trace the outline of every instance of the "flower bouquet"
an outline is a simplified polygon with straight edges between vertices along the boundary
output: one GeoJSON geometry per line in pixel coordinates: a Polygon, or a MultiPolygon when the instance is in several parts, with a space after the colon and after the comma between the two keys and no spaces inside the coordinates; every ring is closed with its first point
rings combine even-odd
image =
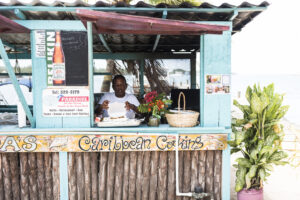
{"type": "Polygon", "coordinates": [[[158,94],[156,91],[153,91],[146,94],[144,100],[145,98],[145,102],[144,104],[140,104],[138,107],[139,112],[143,113],[147,113],[151,114],[151,116],[149,120],[149,122],[151,118],[155,118],[158,120],[160,120],[163,115],[168,112],[167,107],[172,104],[172,100],[167,99],[165,93],[158,94]]]}

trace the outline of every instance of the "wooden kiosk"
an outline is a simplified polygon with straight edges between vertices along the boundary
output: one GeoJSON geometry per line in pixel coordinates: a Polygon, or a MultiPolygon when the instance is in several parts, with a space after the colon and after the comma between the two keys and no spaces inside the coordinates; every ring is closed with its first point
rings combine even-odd
{"type": "MultiPolygon", "coordinates": [[[[110,7],[105,4],[92,7],[0,6],[0,32],[0,52],[8,73],[13,83],[31,126],[22,128],[10,125],[0,127],[0,199],[117,199],[160,199],[191,199],[195,192],[196,187],[202,188],[206,199],[230,199],[230,150],[226,142],[231,132],[231,99],[230,92],[218,93],[209,90],[209,77],[214,76],[230,78],[230,50],[232,33],[243,26],[267,7],[267,3],[255,6],[246,3],[237,8],[228,4],[218,7],[203,4],[198,8],[171,8],[167,6],[148,7],[142,2],[133,7],[110,7]],[[191,59],[191,88],[196,88],[196,53],[181,55],[172,53],[171,49],[179,50],[183,48],[200,52],[200,126],[188,128],[177,128],[164,124],[157,127],[148,127],[144,125],[137,127],[122,127],[100,128],[94,126],[93,59],[129,59],[140,60],[140,82],[143,83],[145,59],[191,59]],[[76,85],[57,86],[49,84],[50,69],[47,55],[54,55],[47,41],[53,31],[87,32],[87,83],[76,85]],[[16,37],[22,38],[30,33],[30,48],[15,48],[16,51],[24,50],[18,58],[32,58],[32,76],[34,101],[32,114],[25,100],[9,60],[14,57],[4,47],[12,47],[9,42],[16,37]],[[151,51],[143,50],[143,45],[137,46],[138,50],[129,51],[124,43],[124,51],[118,51],[114,44],[106,41],[110,34],[126,37],[126,35],[138,37],[146,36],[152,44],[151,51]],[[108,18],[101,11],[108,11],[142,15],[153,18],[123,16],[119,13],[120,21],[108,18]],[[196,23],[162,20],[157,18],[176,19],[182,14],[192,20],[195,16],[205,19],[196,23]],[[95,43],[95,37],[100,37],[102,53],[95,43]],[[64,104],[57,103],[57,98],[64,98],[64,104]],[[64,16],[68,16],[74,20],[62,20],[64,16]],[[179,38],[182,43],[177,45],[175,38],[179,38]],[[43,19],[45,12],[51,20],[43,19]],[[163,43],[175,36],[170,43],[163,43]],[[136,20],[141,20],[138,25],[136,20]],[[57,112],[56,107],[61,107],[57,112]],[[189,41],[188,45],[183,41],[189,41]]],[[[144,90],[141,84],[141,96],[144,90]]]]}

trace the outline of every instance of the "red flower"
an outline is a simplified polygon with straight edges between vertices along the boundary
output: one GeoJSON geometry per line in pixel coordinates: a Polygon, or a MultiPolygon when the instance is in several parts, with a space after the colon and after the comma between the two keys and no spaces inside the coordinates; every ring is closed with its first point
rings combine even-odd
{"type": "Polygon", "coordinates": [[[154,101],[152,100],[154,99],[156,99],[154,98],[158,96],[156,91],[151,91],[153,92],[150,92],[145,95],[145,99],[147,103],[154,101]]]}

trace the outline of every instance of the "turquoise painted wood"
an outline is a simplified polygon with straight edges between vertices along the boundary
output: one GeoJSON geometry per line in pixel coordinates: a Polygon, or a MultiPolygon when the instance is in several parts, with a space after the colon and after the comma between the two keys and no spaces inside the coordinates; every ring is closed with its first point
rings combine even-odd
{"type": "MultiPolygon", "coordinates": [[[[231,31],[227,31],[220,35],[204,35],[200,36],[200,86],[201,90],[200,95],[200,122],[202,127],[226,127],[230,130],[231,122],[231,94],[205,94],[205,79],[206,75],[231,75],[231,31]]],[[[228,148],[222,152],[222,200],[230,200],[230,148],[228,145],[228,148]]],[[[220,24],[232,26],[230,22],[217,22],[220,24]]],[[[228,139],[230,139],[230,134],[228,134],[228,139]]]]}
{"type": "Polygon", "coordinates": [[[94,84],[93,68],[94,70],[93,61],[93,43],[92,26],[92,22],[87,22],[88,41],[88,66],[89,72],[88,70],[89,76],[89,88],[90,112],[90,127],[93,127],[94,123],[94,84]]]}
{"type": "Polygon", "coordinates": [[[59,30],[78,31],[86,31],[86,29],[80,20],[12,20],[19,24],[31,30],[59,30]]]}
{"type": "Polygon", "coordinates": [[[20,101],[25,112],[30,122],[32,127],[35,127],[35,120],[32,115],[30,111],[29,107],[25,99],[24,94],[23,94],[18,81],[16,77],[13,69],[10,63],[10,61],[7,55],[3,44],[1,38],[0,41],[0,52],[3,62],[5,65],[5,66],[15,90],[19,100],[20,101]]]}
{"type": "Polygon", "coordinates": [[[139,76],[140,89],[139,94],[141,98],[144,96],[144,74],[145,60],[143,59],[140,60],[139,76]]]}
{"type": "Polygon", "coordinates": [[[66,152],[59,152],[59,161],[60,183],[60,200],[67,200],[69,199],[68,194],[68,153],[66,152]]]}

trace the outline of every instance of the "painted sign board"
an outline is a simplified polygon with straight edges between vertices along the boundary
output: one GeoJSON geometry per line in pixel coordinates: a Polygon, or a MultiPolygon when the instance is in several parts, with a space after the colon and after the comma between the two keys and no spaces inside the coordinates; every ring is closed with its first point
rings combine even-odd
{"type": "Polygon", "coordinates": [[[201,134],[196,135],[192,134],[180,134],[178,137],[178,141],[176,141],[176,135],[166,134],[136,134],[130,133],[126,134],[122,133],[102,133],[96,132],[94,133],[75,135],[30,135],[0,136],[0,153],[3,152],[98,152],[121,151],[173,151],[178,143],[179,150],[224,150],[227,146],[227,134],[201,134]]]}
{"type": "Polygon", "coordinates": [[[205,94],[209,94],[207,95],[214,94],[230,94],[230,85],[231,83],[229,74],[207,74],[205,78],[205,94]]]}
{"type": "Polygon", "coordinates": [[[71,87],[61,88],[55,87],[57,88],[48,88],[43,90],[43,116],[46,117],[81,117],[90,115],[89,92],[88,88],[82,87],[71,87]]]}

